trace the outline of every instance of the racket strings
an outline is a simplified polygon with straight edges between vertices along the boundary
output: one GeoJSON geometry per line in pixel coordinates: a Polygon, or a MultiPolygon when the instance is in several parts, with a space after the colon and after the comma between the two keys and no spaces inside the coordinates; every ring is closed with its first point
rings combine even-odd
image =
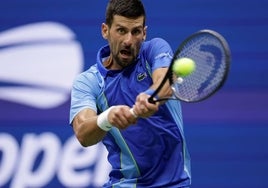
{"type": "Polygon", "coordinates": [[[196,64],[196,68],[194,72],[188,76],[182,78],[183,80],[177,78],[173,79],[174,84],[173,89],[175,97],[179,98],[185,101],[198,101],[208,96],[212,93],[217,90],[222,81],[226,71],[226,63],[225,50],[220,40],[212,35],[205,33],[205,34],[194,37],[189,41],[185,44],[176,58],[186,57],[190,58],[194,60],[196,64]]]}

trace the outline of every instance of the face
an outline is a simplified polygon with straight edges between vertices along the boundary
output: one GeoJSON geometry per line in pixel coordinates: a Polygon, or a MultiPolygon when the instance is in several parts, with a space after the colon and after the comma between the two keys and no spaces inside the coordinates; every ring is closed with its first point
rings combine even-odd
{"type": "Polygon", "coordinates": [[[108,40],[111,52],[113,63],[110,68],[113,69],[121,69],[131,64],[136,58],[139,52],[142,43],[145,39],[146,35],[146,27],[143,26],[144,21],[144,17],[142,16],[135,19],[132,19],[121,16],[115,15],[111,27],[105,24],[102,24],[102,34],[104,38],[108,40]]]}

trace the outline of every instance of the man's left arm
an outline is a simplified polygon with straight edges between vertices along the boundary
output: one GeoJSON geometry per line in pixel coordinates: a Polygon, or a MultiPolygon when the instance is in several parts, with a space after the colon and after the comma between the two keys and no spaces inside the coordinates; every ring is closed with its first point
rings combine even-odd
{"type": "MultiPolygon", "coordinates": [[[[159,105],[160,105],[164,102],[157,102],[154,104],[149,102],[148,99],[151,95],[161,83],[166,73],[168,68],[158,68],[152,73],[152,77],[153,83],[149,89],[139,94],[136,99],[135,105],[133,106],[133,110],[135,114],[139,117],[143,117],[144,118],[148,117],[152,115],[157,111],[158,111],[159,105]]],[[[168,97],[172,95],[172,91],[169,83],[168,80],[157,95],[157,97],[168,97]]]]}

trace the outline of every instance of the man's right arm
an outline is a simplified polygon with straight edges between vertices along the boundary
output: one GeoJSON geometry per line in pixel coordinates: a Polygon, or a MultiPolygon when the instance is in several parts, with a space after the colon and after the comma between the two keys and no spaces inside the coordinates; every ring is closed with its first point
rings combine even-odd
{"type": "Polygon", "coordinates": [[[88,146],[96,144],[103,139],[107,132],[101,128],[101,125],[98,125],[98,118],[103,118],[107,119],[108,123],[111,125],[116,127],[120,129],[124,129],[131,125],[136,123],[137,119],[134,117],[130,111],[130,107],[123,105],[119,105],[117,106],[113,106],[115,107],[109,109],[108,113],[104,113],[108,111],[104,111],[101,115],[97,115],[95,111],[91,109],[84,109],[77,114],[74,118],[72,122],[73,128],[76,136],[81,145],[85,147],[88,146]]]}
{"type": "Polygon", "coordinates": [[[81,145],[85,147],[88,146],[93,145],[97,143],[106,135],[106,131],[105,131],[101,129],[97,126],[97,117],[98,117],[95,111],[90,109],[84,109],[78,113],[74,118],[72,123],[73,127],[73,129],[77,138],[81,145]]]}

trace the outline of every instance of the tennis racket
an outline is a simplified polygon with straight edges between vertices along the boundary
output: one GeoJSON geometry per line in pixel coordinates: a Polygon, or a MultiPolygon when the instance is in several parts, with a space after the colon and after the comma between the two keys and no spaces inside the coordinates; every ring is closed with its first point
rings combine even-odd
{"type": "Polygon", "coordinates": [[[228,75],[229,70],[230,66],[231,56],[230,50],[227,41],[220,34],[212,30],[200,30],[187,38],[183,41],[174,54],[173,58],[166,74],[162,81],[158,87],[148,100],[150,103],[154,103],[158,101],[169,100],[178,100],[186,102],[198,102],[208,98],[218,91],[222,87],[225,82],[228,75]],[[180,77],[173,73],[173,66],[174,62],[180,58],[184,58],[185,57],[194,60],[195,64],[195,70],[189,75],[184,77],[180,77]],[[167,81],[169,81],[172,89],[173,93],[172,97],[164,98],[160,98],[156,99],[157,94],[159,93],[167,81]]]}

